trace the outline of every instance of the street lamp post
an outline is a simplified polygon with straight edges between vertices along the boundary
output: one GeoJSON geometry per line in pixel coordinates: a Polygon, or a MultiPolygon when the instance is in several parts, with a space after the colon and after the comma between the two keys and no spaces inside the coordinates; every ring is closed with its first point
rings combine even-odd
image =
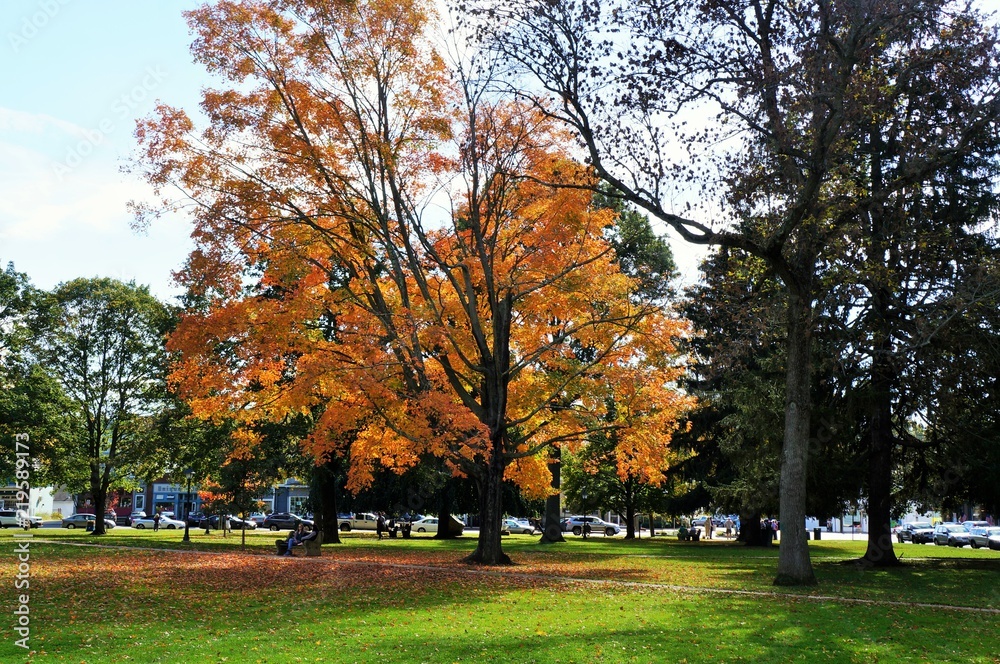
{"type": "Polygon", "coordinates": [[[190,497],[191,489],[191,479],[194,472],[189,468],[184,471],[184,474],[187,479],[187,489],[185,505],[185,513],[184,517],[185,525],[184,535],[182,541],[185,542],[190,542],[189,531],[189,519],[191,503],[190,497]]]}
{"type": "Polygon", "coordinates": [[[581,535],[585,540],[587,536],[588,527],[586,506],[587,497],[587,493],[585,489],[581,493],[581,498],[583,505],[582,505],[584,514],[583,515],[583,522],[581,526],[581,535]]]}

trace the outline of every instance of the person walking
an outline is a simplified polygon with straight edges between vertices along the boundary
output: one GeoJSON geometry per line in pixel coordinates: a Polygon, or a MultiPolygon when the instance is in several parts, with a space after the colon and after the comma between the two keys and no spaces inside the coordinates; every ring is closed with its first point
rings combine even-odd
{"type": "Polygon", "coordinates": [[[380,540],[383,538],[383,534],[386,528],[386,522],[384,514],[385,513],[379,512],[377,516],[376,525],[376,530],[378,539],[380,540]]]}
{"type": "Polygon", "coordinates": [[[157,511],[152,518],[153,522],[153,531],[156,532],[158,531],[161,517],[157,511]]]}

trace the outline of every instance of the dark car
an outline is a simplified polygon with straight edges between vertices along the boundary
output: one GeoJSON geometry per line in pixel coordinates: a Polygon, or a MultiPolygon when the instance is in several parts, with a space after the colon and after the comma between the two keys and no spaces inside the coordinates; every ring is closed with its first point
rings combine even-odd
{"type": "Polygon", "coordinates": [[[900,543],[909,542],[920,544],[930,543],[933,538],[934,528],[930,522],[912,522],[904,525],[897,531],[897,538],[900,543]]]}
{"type": "MultiPolygon", "coordinates": [[[[92,524],[96,523],[96,518],[94,514],[75,514],[62,519],[61,526],[68,529],[81,528],[87,528],[88,522],[92,524]]],[[[104,522],[107,529],[115,528],[115,522],[105,518],[104,522]]]]}
{"type": "Polygon", "coordinates": [[[192,512],[187,515],[186,521],[189,527],[203,527],[202,523],[206,517],[205,513],[199,512],[192,512]]]}
{"type": "Polygon", "coordinates": [[[284,529],[295,529],[301,523],[312,528],[314,522],[291,513],[274,513],[266,517],[262,525],[272,531],[284,529]]]}
{"type": "MultiPolygon", "coordinates": [[[[230,514],[229,518],[230,526],[230,530],[243,530],[241,529],[253,530],[257,528],[257,524],[248,518],[246,521],[230,514]]],[[[216,529],[220,528],[220,516],[216,515],[212,515],[209,519],[211,528],[216,529]]]]}
{"type": "Polygon", "coordinates": [[[946,545],[962,547],[970,544],[969,538],[971,534],[963,525],[956,523],[940,523],[935,529],[933,537],[934,544],[941,546],[946,545]]]}

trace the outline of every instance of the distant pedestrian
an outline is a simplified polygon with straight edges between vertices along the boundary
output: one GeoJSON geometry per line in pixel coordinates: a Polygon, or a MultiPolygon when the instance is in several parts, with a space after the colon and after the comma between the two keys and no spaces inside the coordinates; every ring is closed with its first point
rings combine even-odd
{"type": "Polygon", "coordinates": [[[159,530],[159,526],[161,517],[159,513],[155,513],[152,519],[153,521],[153,531],[156,532],[159,530]]]}
{"type": "Polygon", "coordinates": [[[380,511],[377,516],[376,525],[376,530],[378,539],[381,540],[385,531],[386,527],[386,522],[384,514],[380,511]]]}
{"type": "Polygon", "coordinates": [[[705,521],[704,526],[705,535],[706,539],[712,539],[713,529],[714,524],[711,517],[707,517],[705,521]]]}
{"type": "Polygon", "coordinates": [[[727,518],[724,524],[725,526],[725,535],[727,539],[732,537],[732,531],[734,523],[731,518],[727,517],[727,518]]]}

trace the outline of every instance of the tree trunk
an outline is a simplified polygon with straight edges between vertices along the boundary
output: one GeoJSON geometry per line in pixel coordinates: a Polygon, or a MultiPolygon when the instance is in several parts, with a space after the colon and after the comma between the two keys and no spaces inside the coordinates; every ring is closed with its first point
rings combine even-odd
{"type": "Polygon", "coordinates": [[[867,549],[861,560],[866,564],[877,567],[887,567],[898,566],[900,562],[894,552],[891,530],[891,494],[892,472],[892,440],[872,440],[873,446],[869,461],[869,488],[868,505],[869,527],[867,549]]]}
{"type": "Polygon", "coordinates": [[[636,539],[636,508],[634,500],[632,500],[630,495],[626,495],[626,502],[625,518],[626,522],[626,532],[625,539],[636,539]]]}
{"type": "Polygon", "coordinates": [[[448,478],[445,483],[439,495],[440,499],[438,514],[438,521],[439,525],[438,530],[434,537],[436,539],[455,539],[459,536],[457,531],[455,531],[450,527],[452,518],[451,507],[454,491],[454,478],[448,478]]]}
{"type": "Polygon", "coordinates": [[[766,535],[760,526],[761,520],[761,511],[741,511],[740,516],[740,531],[737,540],[744,542],[746,546],[769,547],[773,541],[769,530],[766,535]]]}
{"type": "Polygon", "coordinates": [[[630,477],[625,488],[625,539],[635,539],[635,495],[634,486],[630,477]]]}
{"type": "Polygon", "coordinates": [[[810,386],[811,376],[811,360],[810,356],[812,331],[811,298],[796,288],[789,287],[785,422],[780,479],[780,529],[781,537],[777,575],[774,581],[775,585],[815,585],[816,581],[809,554],[805,524],[806,486],[811,404],[810,386]]]}
{"type": "Polygon", "coordinates": [[[510,565],[512,560],[502,551],[501,536],[502,503],[502,486],[504,470],[501,433],[495,433],[491,446],[491,458],[480,484],[482,488],[479,538],[476,549],[464,562],[488,565],[510,565]]]}
{"type": "Polygon", "coordinates": [[[337,483],[337,464],[336,460],[330,460],[314,468],[311,490],[312,501],[316,511],[316,527],[320,529],[323,544],[331,543],[340,544],[336,501],[338,488],[337,483]]]}
{"type": "Polygon", "coordinates": [[[93,535],[105,535],[106,531],[104,520],[104,515],[106,500],[106,494],[103,488],[102,478],[100,472],[99,465],[92,461],[91,464],[91,493],[94,505],[95,513],[95,519],[93,535]]]}
{"type": "Polygon", "coordinates": [[[545,510],[542,521],[542,535],[539,543],[547,543],[566,542],[560,526],[561,512],[561,448],[555,446],[550,453],[548,464],[552,477],[550,486],[555,492],[547,497],[545,505],[545,510]]]}
{"type": "MultiPolygon", "coordinates": [[[[872,356],[870,386],[869,417],[870,432],[868,505],[869,525],[867,549],[862,559],[865,564],[877,567],[892,567],[900,564],[894,552],[891,534],[892,451],[895,443],[892,428],[892,385],[897,376],[892,359],[893,296],[888,282],[889,274],[899,269],[898,252],[889,246],[889,220],[880,204],[871,213],[871,254],[887,262],[883,264],[871,266],[873,283],[871,307],[868,317],[872,336],[872,356]]],[[[885,146],[878,132],[873,129],[870,133],[872,191],[880,195],[883,187],[882,152],[885,146]]]]}
{"type": "Polygon", "coordinates": [[[871,375],[869,411],[870,431],[868,506],[869,526],[867,549],[862,559],[865,564],[877,567],[892,567],[900,564],[894,552],[891,534],[891,497],[894,438],[892,428],[892,404],[891,385],[894,373],[890,356],[891,350],[889,327],[889,295],[879,286],[874,294],[872,305],[873,351],[871,375]]]}

